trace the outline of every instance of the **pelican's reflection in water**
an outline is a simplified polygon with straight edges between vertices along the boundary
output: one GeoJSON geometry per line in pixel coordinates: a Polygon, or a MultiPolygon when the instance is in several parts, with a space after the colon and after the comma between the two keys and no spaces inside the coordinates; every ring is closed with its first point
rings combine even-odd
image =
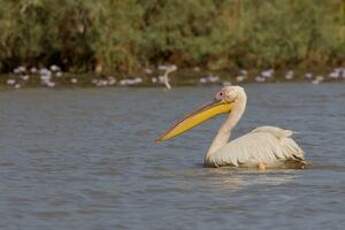
{"type": "Polygon", "coordinates": [[[200,187],[199,188],[207,190],[208,189],[215,190],[239,191],[251,186],[272,186],[283,185],[287,184],[292,183],[300,176],[300,172],[303,172],[303,170],[272,170],[260,171],[253,169],[245,169],[223,168],[195,168],[193,169],[185,170],[181,176],[185,179],[181,183],[185,184],[193,183],[200,187]]]}

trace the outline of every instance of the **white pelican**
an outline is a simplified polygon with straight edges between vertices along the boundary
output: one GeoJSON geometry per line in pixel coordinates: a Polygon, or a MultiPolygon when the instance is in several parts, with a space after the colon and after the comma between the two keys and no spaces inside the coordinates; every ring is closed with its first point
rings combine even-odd
{"type": "Polygon", "coordinates": [[[303,151],[291,137],[293,133],[292,131],[270,126],[265,126],[257,128],[245,135],[227,143],[230,137],[232,129],[237,125],[244,112],[246,107],[247,97],[243,88],[239,86],[225,86],[222,90],[218,92],[213,103],[205,106],[193,113],[189,115],[179,122],[158,138],[157,142],[168,140],[177,136],[185,132],[207,120],[219,114],[228,113],[230,114],[223,125],[221,126],[216,135],[204,158],[204,165],[208,167],[220,167],[225,166],[249,168],[257,168],[261,169],[272,168],[304,168],[306,164],[303,151]]]}

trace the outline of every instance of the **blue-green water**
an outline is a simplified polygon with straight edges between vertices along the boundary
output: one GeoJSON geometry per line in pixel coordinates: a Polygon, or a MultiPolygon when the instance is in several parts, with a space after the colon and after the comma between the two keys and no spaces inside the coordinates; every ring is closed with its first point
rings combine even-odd
{"type": "Polygon", "coordinates": [[[279,170],[263,172],[240,170],[203,168],[201,164],[203,156],[223,117],[210,121],[175,140],[157,145],[153,140],[177,119],[213,98],[218,87],[178,88],[168,91],[161,89],[97,89],[55,90],[33,89],[0,92],[0,229],[18,229],[35,230],[58,229],[212,229],[343,229],[345,224],[345,96],[344,85],[326,84],[317,86],[304,84],[272,84],[258,85],[245,85],[249,97],[248,108],[233,136],[239,136],[260,125],[274,125],[298,131],[297,140],[306,152],[306,157],[313,162],[312,168],[305,170],[279,170]]]}

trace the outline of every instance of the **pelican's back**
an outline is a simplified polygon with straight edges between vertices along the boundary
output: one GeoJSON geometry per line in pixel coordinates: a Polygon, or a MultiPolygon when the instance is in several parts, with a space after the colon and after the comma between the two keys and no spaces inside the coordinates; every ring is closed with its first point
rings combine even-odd
{"type": "MultiPolygon", "coordinates": [[[[232,141],[213,154],[211,158],[207,159],[205,163],[208,165],[216,167],[224,166],[249,167],[256,167],[259,162],[266,163],[268,167],[293,167],[286,165],[290,163],[297,164],[305,164],[304,159],[304,152],[291,137],[293,132],[289,130],[285,130],[277,127],[264,126],[258,128],[247,134],[232,141]]],[[[292,166],[297,167],[299,166],[292,166]]]]}

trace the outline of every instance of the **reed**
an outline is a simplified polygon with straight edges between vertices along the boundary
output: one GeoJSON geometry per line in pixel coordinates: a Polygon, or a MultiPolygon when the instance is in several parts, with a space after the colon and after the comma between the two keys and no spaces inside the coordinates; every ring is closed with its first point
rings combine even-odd
{"type": "Polygon", "coordinates": [[[92,71],[103,72],[117,71],[132,72],[146,66],[169,62],[184,67],[203,66],[213,70],[224,70],[234,68],[254,68],[300,66],[305,67],[317,65],[345,65],[345,1],[341,0],[207,0],[176,0],[172,1],[158,0],[38,0],[31,1],[23,0],[0,0],[0,64],[1,72],[8,72],[19,64],[41,66],[52,64],[59,64],[67,71],[79,73],[92,71]]]}

